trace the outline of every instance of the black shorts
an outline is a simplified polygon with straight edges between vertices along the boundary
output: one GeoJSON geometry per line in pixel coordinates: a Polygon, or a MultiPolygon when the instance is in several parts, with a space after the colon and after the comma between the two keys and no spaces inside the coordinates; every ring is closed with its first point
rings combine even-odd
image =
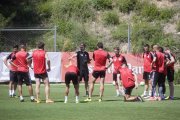
{"type": "Polygon", "coordinates": [[[159,74],[158,77],[158,86],[163,86],[165,83],[165,77],[164,73],[157,73],[159,74]]]}
{"type": "Polygon", "coordinates": [[[18,78],[17,73],[18,75],[17,71],[10,71],[10,81],[14,82],[12,83],[17,83],[18,82],[18,78]]]}
{"type": "Polygon", "coordinates": [[[174,70],[167,68],[167,76],[168,82],[173,82],[174,80],[174,70]]]}
{"type": "Polygon", "coordinates": [[[34,74],[34,77],[37,78],[44,80],[44,79],[48,78],[48,76],[47,71],[46,73],[38,74],[34,74]]]}
{"type": "Polygon", "coordinates": [[[151,78],[150,72],[144,72],[143,75],[143,79],[146,80],[150,80],[151,78]]]}
{"type": "Polygon", "coordinates": [[[107,71],[93,71],[92,76],[97,79],[98,77],[103,78],[105,78],[106,72],[107,71]]]}
{"type": "Polygon", "coordinates": [[[136,85],[132,86],[127,88],[126,87],[124,91],[126,95],[131,95],[132,91],[135,86],[136,85]]]}
{"type": "Polygon", "coordinates": [[[18,72],[18,84],[21,85],[22,85],[24,82],[27,86],[32,84],[31,81],[30,77],[29,72],[18,72]]]}
{"type": "Polygon", "coordinates": [[[78,84],[78,78],[77,74],[76,74],[72,72],[67,72],[65,75],[65,84],[68,85],[69,85],[71,80],[72,80],[73,84],[76,85],[78,84]]]}
{"type": "Polygon", "coordinates": [[[84,80],[85,81],[89,81],[89,72],[87,70],[84,70],[80,71],[79,81],[80,80],[81,82],[83,78],[84,80]]]}
{"type": "MultiPolygon", "coordinates": [[[[113,81],[117,81],[117,80],[118,75],[117,77],[118,74],[121,75],[118,73],[113,73],[113,81]]],[[[119,77],[119,79],[120,79],[120,78],[119,77]]]]}

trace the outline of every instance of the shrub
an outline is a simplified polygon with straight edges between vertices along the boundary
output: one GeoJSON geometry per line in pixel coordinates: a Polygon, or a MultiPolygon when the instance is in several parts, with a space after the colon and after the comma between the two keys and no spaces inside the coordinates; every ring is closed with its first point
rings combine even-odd
{"type": "Polygon", "coordinates": [[[113,39],[118,40],[121,42],[127,42],[128,38],[128,25],[126,24],[121,24],[116,27],[118,28],[112,31],[112,35],[113,39]]]}
{"type": "Polygon", "coordinates": [[[143,7],[141,8],[139,7],[137,8],[139,12],[140,10],[140,15],[142,15],[142,16],[147,18],[148,21],[161,20],[166,20],[166,21],[170,19],[174,15],[174,11],[171,9],[164,9],[156,8],[158,7],[154,4],[151,4],[147,2],[142,2],[144,3],[138,4],[142,6],[143,4],[143,7]]]}
{"type": "Polygon", "coordinates": [[[90,19],[93,19],[94,15],[94,12],[92,8],[92,2],[89,0],[60,0],[62,1],[57,1],[54,6],[53,11],[54,15],[53,18],[54,16],[53,20],[55,18],[69,20],[71,18],[72,18],[78,21],[86,21],[90,19]]]}
{"type": "Polygon", "coordinates": [[[159,14],[160,14],[158,17],[159,20],[168,20],[173,17],[174,13],[175,12],[171,9],[161,9],[163,10],[159,10],[159,14]]]}
{"type": "Polygon", "coordinates": [[[112,6],[113,0],[92,0],[93,2],[94,8],[98,10],[107,9],[112,9],[112,6]]]}
{"type": "Polygon", "coordinates": [[[142,52],[142,45],[147,44],[145,43],[154,44],[158,43],[162,40],[163,36],[163,33],[161,27],[159,25],[155,25],[144,22],[142,23],[138,23],[133,26],[132,31],[131,39],[134,52],[142,52]]]}
{"type": "Polygon", "coordinates": [[[177,23],[177,27],[176,28],[179,33],[180,31],[180,19],[177,23]]]}
{"type": "Polygon", "coordinates": [[[117,0],[117,5],[120,11],[124,13],[128,13],[133,10],[134,10],[135,6],[136,6],[137,0],[117,0]]]}
{"type": "Polygon", "coordinates": [[[105,15],[103,17],[104,23],[108,25],[115,25],[119,24],[119,18],[118,14],[114,11],[112,11],[105,13],[105,15]]]}
{"type": "Polygon", "coordinates": [[[147,17],[149,21],[154,21],[152,20],[157,19],[160,14],[158,9],[155,4],[145,4],[142,8],[141,12],[142,16],[146,17],[146,19],[147,17]]]}
{"type": "Polygon", "coordinates": [[[174,83],[176,84],[180,84],[180,69],[176,71],[174,77],[174,83]]]}

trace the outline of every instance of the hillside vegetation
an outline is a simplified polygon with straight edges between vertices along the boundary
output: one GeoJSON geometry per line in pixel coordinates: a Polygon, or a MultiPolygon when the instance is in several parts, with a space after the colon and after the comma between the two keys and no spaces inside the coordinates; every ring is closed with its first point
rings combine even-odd
{"type": "MultiPolygon", "coordinates": [[[[57,51],[72,51],[76,50],[80,42],[87,44],[87,49],[90,51],[94,50],[95,46],[98,41],[102,41],[105,45],[106,49],[111,51],[113,47],[118,46],[122,48],[126,52],[127,50],[128,28],[128,24],[130,25],[131,37],[131,52],[142,52],[142,45],[147,43],[151,44],[158,44],[164,46],[169,46],[178,56],[180,49],[180,1],[176,0],[106,0],[18,0],[14,1],[8,0],[0,0],[0,28],[51,28],[57,25],[57,51]]],[[[50,52],[53,48],[53,38],[47,37],[53,34],[52,32],[44,32],[42,35],[45,42],[49,45],[47,48],[50,52]]],[[[5,39],[0,39],[0,51],[8,50],[14,43],[12,38],[10,42],[5,39]]],[[[18,43],[26,42],[32,49],[40,36],[36,35],[30,38],[33,40],[28,40],[29,36],[26,36],[26,40],[19,40],[18,43]]],[[[1,31],[0,38],[2,38],[3,34],[1,31]]]]}

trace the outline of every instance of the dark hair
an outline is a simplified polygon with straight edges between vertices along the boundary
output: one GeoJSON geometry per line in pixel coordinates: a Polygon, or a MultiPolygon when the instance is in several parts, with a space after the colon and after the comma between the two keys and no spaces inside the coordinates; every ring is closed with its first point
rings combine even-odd
{"type": "Polygon", "coordinates": [[[162,47],[158,47],[159,52],[164,52],[164,48],[162,47]]]}
{"type": "Polygon", "coordinates": [[[102,42],[98,42],[97,45],[98,48],[103,48],[103,43],[102,42]]]}
{"type": "Polygon", "coordinates": [[[114,50],[120,50],[119,47],[115,47],[114,50]]]}
{"type": "Polygon", "coordinates": [[[84,46],[85,49],[86,45],[83,43],[81,43],[80,46],[84,46]]]}
{"type": "Polygon", "coordinates": [[[19,46],[18,45],[14,45],[13,48],[17,48],[18,50],[19,46]]]}
{"type": "Polygon", "coordinates": [[[20,46],[21,49],[26,49],[26,45],[22,44],[20,46]]]}
{"type": "Polygon", "coordinates": [[[148,47],[149,48],[150,47],[149,44],[145,44],[144,47],[148,47]]]}
{"type": "Polygon", "coordinates": [[[45,44],[43,42],[39,42],[37,45],[38,48],[40,49],[44,49],[45,44]]]}

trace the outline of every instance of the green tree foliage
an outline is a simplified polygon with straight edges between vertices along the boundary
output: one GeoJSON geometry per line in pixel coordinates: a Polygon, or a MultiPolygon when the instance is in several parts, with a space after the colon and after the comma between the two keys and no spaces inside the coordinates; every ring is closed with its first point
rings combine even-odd
{"type": "Polygon", "coordinates": [[[113,39],[118,40],[122,42],[127,42],[128,38],[128,25],[126,24],[122,24],[118,25],[116,29],[112,31],[112,35],[113,39]]]}
{"type": "Polygon", "coordinates": [[[120,11],[124,13],[129,13],[129,12],[134,10],[136,6],[136,3],[139,1],[137,0],[117,0],[117,5],[120,11]]]}
{"type": "Polygon", "coordinates": [[[107,25],[118,25],[119,23],[119,17],[117,13],[118,12],[112,11],[108,11],[110,12],[105,13],[103,17],[104,23],[107,25]]]}
{"type": "Polygon", "coordinates": [[[112,9],[112,6],[113,0],[91,0],[93,1],[93,5],[95,9],[99,10],[108,9],[112,9]]]}
{"type": "Polygon", "coordinates": [[[92,2],[89,0],[64,0],[58,1],[60,0],[55,0],[56,2],[54,3],[53,12],[54,16],[53,17],[60,19],[68,20],[68,19],[72,18],[78,21],[86,21],[90,19],[93,19],[94,16],[94,12],[92,8],[92,2]]]}

